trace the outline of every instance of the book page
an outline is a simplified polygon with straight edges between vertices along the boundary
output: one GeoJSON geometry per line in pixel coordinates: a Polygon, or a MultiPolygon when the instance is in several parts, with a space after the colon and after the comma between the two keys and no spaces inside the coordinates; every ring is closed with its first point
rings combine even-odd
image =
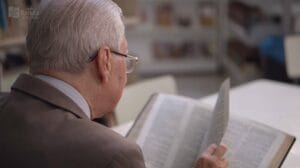
{"type": "Polygon", "coordinates": [[[157,98],[147,117],[147,119],[142,128],[139,136],[136,141],[141,147],[143,152],[147,168],[173,168],[192,167],[197,157],[199,149],[205,133],[207,129],[209,112],[205,109],[195,105],[194,100],[176,96],[164,95],[160,94],[157,98]]]}
{"type": "Polygon", "coordinates": [[[175,152],[175,156],[172,162],[172,168],[194,167],[193,166],[198,156],[199,151],[209,124],[209,119],[211,112],[211,110],[209,110],[200,106],[194,106],[194,107],[191,114],[185,127],[184,132],[182,132],[180,140],[178,144],[177,150],[175,152]]]}
{"type": "Polygon", "coordinates": [[[203,144],[201,145],[201,149],[199,153],[202,153],[209,145],[214,144],[219,145],[223,137],[226,130],[229,118],[229,97],[230,81],[228,78],[227,80],[223,82],[220,89],[217,101],[212,114],[208,130],[205,136],[205,138],[203,144]]]}
{"type": "Polygon", "coordinates": [[[224,137],[222,142],[228,146],[228,151],[225,157],[229,160],[229,164],[231,168],[241,168],[239,167],[248,168],[256,168],[279,167],[280,163],[288,149],[288,145],[285,149],[280,149],[286,138],[286,135],[280,131],[271,128],[263,125],[259,123],[245,119],[239,118],[235,116],[234,119],[232,116],[229,122],[227,131],[224,137]],[[286,150],[284,152],[280,151],[282,156],[277,156],[277,160],[274,160],[279,149],[282,150],[286,150]]]}
{"type": "Polygon", "coordinates": [[[128,138],[137,142],[142,149],[147,168],[188,168],[193,166],[200,152],[205,148],[212,143],[219,144],[221,140],[224,144],[228,146],[228,151],[225,156],[229,161],[230,168],[270,168],[279,167],[282,161],[295,140],[295,138],[283,132],[253,121],[234,116],[228,122],[229,102],[229,80],[222,84],[214,111],[206,105],[199,103],[195,100],[179,96],[163,94],[154,95],[144,108],[138,119],[128,134],[128,138]]]}

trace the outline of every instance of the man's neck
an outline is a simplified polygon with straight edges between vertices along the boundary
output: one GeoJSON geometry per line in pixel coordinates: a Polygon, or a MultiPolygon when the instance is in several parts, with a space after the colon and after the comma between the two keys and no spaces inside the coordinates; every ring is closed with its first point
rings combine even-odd
{"type": "Polygon", "coordinates": [[[68,97],[76,104],[80,107],[83,112],[90,118],[91,118],[91,111],[89,106],[87,102],[80,92],[71,85],[64,81],[48,75],[33,75],[36,77],[40,79],[54,87],[60,91],[68,97]]]}
{"type": "Polygon", "coordinates": [[[102,117],[106,112],[111,112],[111,109],[109,109],[109,97],[108,95],[107,97],[101,88],[100,84],[97,83],[93,81],[91,75],[85,72],[77,74],[73,74],[64,72],[50,72],[48,71],[46,72],[35,73],[34,75],[43,75],[50,76],[57,79],[62,81],[70,85],[77,90],[80,94],[86,101],[89,107],[90,111],[90,115],[91,119],[102,117]]]}

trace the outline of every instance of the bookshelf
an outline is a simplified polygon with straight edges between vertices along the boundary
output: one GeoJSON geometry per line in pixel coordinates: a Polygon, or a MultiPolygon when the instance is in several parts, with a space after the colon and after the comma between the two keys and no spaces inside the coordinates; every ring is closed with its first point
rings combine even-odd
{"type": "Polygon", "coordinates": [[[11,47],[16,46],[20,46],[25,45],[26,38],[25,34],[24,36],[15,37],[7,38],[3,40],[0,41],[0,49],[3,49],[1,50],[11,47]]]}
{"type": "Polygon", "coordinates": [[[139,19],[139,24],[127,30],[127,36],[129,43],[130,52],[140,57],[141,61],[138,68],[141,74],[148,75],[166,73],[181,74],[192,73],[215,72],[219,66],[219,58],[221,53],[218,49],[220,37],[220,21],[219,14],[221,6],[219,4],[221,0],[188,0],[184,1],[176,0],[137,0],[137,15],[139,19]]]}
{"type": "Polygon", "coordinates": [[[9,45],[10,44],[14,42],[15,42],[19,44],[22,38],[23,40],[28,28],[28,23],[30,19],[38,15],[37,11],[33,9],[36,7],[39,2],[39,0],[12,0],[8,1],[5,1],[8,3],[2,3],[5,7],[1,9],[1,16],[5,26],[1,28],[0,33],[0,41],[5,45],[7,41],[9,45]]]}
{"type": "MultiPolygon", "coordinates": [[[[248,5],[259,7],[265,15],[270,16],[275,14],[280,16],[282,19],[282,35],[288,35],[293,33],[293,20],[296,15],[300,13],[300,5],[299,1],[295,0],[262,0],[264,1],[258,0],[237,0],[248,5]]],[[[223,45],[223,51],[224,55],[221,59],[222,64],[226,70],[237,83],[242,83],[256,78],[262,75],[260,71],[256,65],[250,63],[242,65],[235,61],[231,58],[227,51],[226,45],[223,45]]],[[[223,33],[224,40],[224,44],[227,44],[229,38],[233,37],[238,39],[242,41],[247,41],[251,38],[249,34],[241,26],[237,26],[233,21],[229,19],[228,12],[228,5],[231,0],[224,0],[223,3],[226,4],[224,9],[225,9],[226,16],[222,20],[222,24],[224,28],[223,33]]]]}

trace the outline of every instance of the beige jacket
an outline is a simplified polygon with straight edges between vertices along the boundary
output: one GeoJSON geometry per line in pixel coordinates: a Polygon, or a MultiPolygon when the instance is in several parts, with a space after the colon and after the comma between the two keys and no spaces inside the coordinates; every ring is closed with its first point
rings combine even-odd
{"type": "Polygon", "coordinates": [[[58,90],[44,82],[32,76],[23,74],[17,80],[12,87],[11,93],[1,98],[0,107],[0,168],[10,167],[48,168],[145,168],[143,157],[140,148],[134,143],[128,141],[104,126],[89,120],[82,110],[70,99],[58,90]]]}

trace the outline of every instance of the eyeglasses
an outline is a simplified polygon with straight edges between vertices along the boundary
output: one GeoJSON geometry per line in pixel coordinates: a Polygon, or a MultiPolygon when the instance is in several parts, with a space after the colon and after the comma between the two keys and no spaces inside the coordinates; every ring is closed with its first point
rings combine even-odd
{"type": "MultiPolygon", "coordinates": [[[[111,53],[121,56],[125,57],[126,63],[126,73],[128,74],[134,71],[135,67],[138,62],[138,57],[133,56],[128,54],[124,54],[111,50],[111,53]]],[[[98,52],[91,57],[89,57],[88,62],[91,62],[97,57],[98,53],[98,52]]]]}
{"type": "Polygon", "coordinates": [[[111,52],[117,55],[125,57],[126,61],[126,73],[130,73],[134,71],[135,67],[138,62],[138,57],[133,56],[128,54],[124,54],[111,50],[111,52]]]}

